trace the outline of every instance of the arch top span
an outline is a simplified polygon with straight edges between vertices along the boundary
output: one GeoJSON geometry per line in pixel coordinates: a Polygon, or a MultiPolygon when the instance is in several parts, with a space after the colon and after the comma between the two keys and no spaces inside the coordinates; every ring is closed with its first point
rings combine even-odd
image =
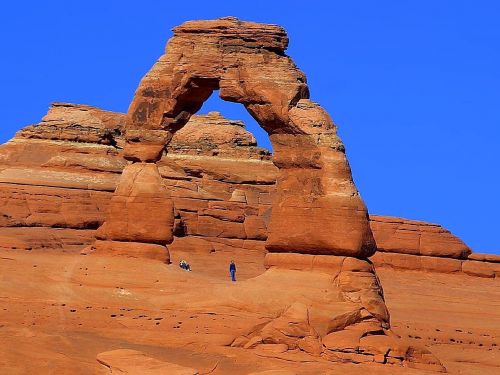
{"type": "Polygon", "coordinates": [[[305,75],[285,53],[288,43],[287,33],[281,26],[240,21],[232,16],[220,19],[205,21],[189,21],[173,29],[174,34],[167,44],[165,52],[143,78],[130,105],[127,117],[125,158],[137,162],[156,162],[161,156],[172,135],[188,121],[191,115],[198,111],[214,90],[218,90],[221,99],[242,104],[268,134],[274,150],[273,161],[279,169],[276,198],[273,204],[266,247],[269,251],[343,255],[365,257],[374,253],[375,246],[368,222],[367,210],[353,182],[343,145],[337,135],[335,126],[327,112],[318,104],[311,101],[305,75]]]}
{"type": "Polygon", "coordinates": [[[168,141],[172,134],[186,123],[191,115],[198,111],[214,90],[219,90],[221,99],[243,104],[260,125],[270,134],[279,133],[302,133],[299,127],[288,119],[288,111],[301,99],[307,99],[309,94],[305,76],[284,52],[288,44],[288,38],[285,30],[279,26],[240,21],[232,16],[216,20],[202,21],[189,21],[173,29],[174,35],[168,42],[165,52],[141,81],[128,111],[127,132],[130,146],[139,142],[160,145],[168,141]]]}

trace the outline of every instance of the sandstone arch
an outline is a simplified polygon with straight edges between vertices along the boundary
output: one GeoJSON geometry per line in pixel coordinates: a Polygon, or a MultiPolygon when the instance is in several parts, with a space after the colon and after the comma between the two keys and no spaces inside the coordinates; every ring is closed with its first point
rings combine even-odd
{"type": "MultiPolygon", "coordinates": [[[[242,104],[268,133],[274,150],[273,161],[279,170],[266,243],[265,265],[269,270],[250,281],[261,290],[271,291],[273,303],[260,305],[271,318],[264,324],[258,324],[233,340],[230,345],[249,349],[259,347],[278,347],[286,351],[301,351],[333,361],[397,363],[412,366],[416,365],[443,371],[441,364],[426,349],[418,349],[399,342],[390,329],[390,316],[384,301],[383,291],[372,263],[365,258],[374,253],[375,245],[369,225],[366,208],[353,182],[343,145],[336,133],[336,127],[326,112],[310,99],[305,77],[284,52],[288,42],[285,31],[280,26],[241,22],[233,17],[210,21],[192,21],[175,28],[165,53],[141,81],[127,115],[125,157],[132,163],[126,166],[111,201],[107,218],[97,233],[96,252],[168,260],[167,245],[173,240],[174,210],[169,191],[163,183],[157,164],[174,133],[184,125],[215,89],[219,89],[221,98],[242,104]],[[288,282],[310,282],[311,277],[320,286],[314,297],[284,292],[288,282]],[[282,298],[278,304],[274,294],[280,294],[282,298]]],[[[242,301],[267,297],[242,295],[242,301]]]]}
{"type": "Polygon", "coordinates": [[[284,52],[288,43],[286,32],[279,26],[244,22],[230,17],[212,21],[190,21],[174,29],[174,35],[167,44],[166,51],[142,80],[128,111],[127,121],[125,158],[137,162],[156,162],[174,133],[188,121],[191,115],[200,109],[204,101],[218,88],[222,99],[243,104],[250,113],[268,134],[274,149],[274,162],[279,169],[277,200],[273,205],[269,236],[266,246],[271,252],[288,252],[353,256],[364,258],[374,253],[375,246],[368,222],[366,208],[353,182],[343,145],[336,133],[336,128],[329,116],[320,106],[310,100],[305,76],[284,52]]]}

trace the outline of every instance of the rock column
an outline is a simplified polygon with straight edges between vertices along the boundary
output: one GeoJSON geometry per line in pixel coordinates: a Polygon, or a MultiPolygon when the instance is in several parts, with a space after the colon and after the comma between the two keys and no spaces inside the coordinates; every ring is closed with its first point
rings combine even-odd
{"type": "Polygon", "coordinates": [[[106,222],[99,228],[94,246],[96,251],[102,254],[117,255],[157,259],[169,263],[169,254],[166,246],[173,241],[173,229],[174,219],[173,204],[169,192],[164,185],[157,167],[155,163],[148,163],[138,162],[125,167],[109,206],[106,222]]]}

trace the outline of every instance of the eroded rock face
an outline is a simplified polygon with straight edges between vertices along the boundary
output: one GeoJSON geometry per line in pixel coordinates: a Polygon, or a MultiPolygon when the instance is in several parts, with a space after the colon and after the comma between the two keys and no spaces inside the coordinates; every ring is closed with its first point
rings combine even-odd
{"type": "MultiPolygon", "coordinates": [[[[21,173],[3,174],[6,183],[2,185],[2,192],[12,197],[13,193],[5,189],[11,181],[16,183],[17,193],[22,191],[27,200],[19,199],[28,209],[16,212],[12,199],[7,200],[11,206],[7,223],[29,225],[23,215],[39,218],[37,222],[46,228],[36,228],[53,238],[52,226],[64,225],[68,228],[83,228],[89,217],[94,217],[94,222],[103,223],[106,210],[115,209],[118,221],[111,223],[114,228],[108,235],[105,225],[99,231],[93,247],[103,254],[133,257],[144,257],[166,261],[170,255],[163,241],[170,236],[162,232],[155,237],[143,237],[129,228],[124,207],[132,196],[161,196],[164,185],[175,205],[178,238],[170,247],[175,259],[192,257],[194,251],[207,254],[228,253],[228,260],[240,249],[249,255],[237,255],[241,262],[252,254],[263,254],[277,172],[277,168],[260,153],[244,149],[254,147],[252,137],[233,121],[223,121],[224,133],[213,131],[218,125],[211,114],[205,123],[204,116],[195,116],[202,134],[211,135],[209,142],[220,152],[216,155],[204,155],[208,150],[191,137],[195,129],[186,124],[187,133],[180,131],[175,134],[171,144],[183,146],[162,157],[157,166],[147,163],[138,163],[127,166],[121,178],[116,172],[122,150],[112,146],[55,140],[51,141],[18,138],[3,147],[7,149],[17,170],[28,168],[39,171],[38,177],[56,172],[76,176],[70,179],[32,180],[37,174],[14,181],[21,173]],[[45,207],[59,207],[58,199],[70,192],[74,195],[67,195],[68,211],[71,216],[47,212],[45,207]],[[58,154],[62,146],[65,160],[75,160],[74,155],[79,155],[81,163],[46,163],[58,154]],[[39,152],[40,157],[27,160],[21,157],[27,147],[39,152]],[[97,153],[109,161],[98,170],[92,160],[97,153]],[[34,205],[32,199],[37,196],[45,199],[44,204],[34,205]],[[145,182],[136,186],[131,183],[138,175],[145,182]],[[241,144],[247,139],[249,146],[225,147],[234,144],[241,144]],[[111,197],[116,185],[121,198],[111,197]],[[110,186],[96,184],[107,179],[110,186]],[[55,185],[53,187],[39,187],[39,183],[55,185]],[[82,200],[82,194],[88,194],[88,201],[82,200]],[[102,200],[96,200],[97,194],[101,194],[102,200]],[[141,166],[146,167],[140,176],[141,166]],[[50,218],[59,218],[56,223],[50,218]],[[38,149],[45,146],[43,153],[38,149]]],[[[310,318],[306,325],[309,334],[289,337],[286,343],[274,334],[281,321],[287,320],[294,309],[268,322],[266,329],[262,332],[263,327],[248,327],[251,331],[239,339],[239,344],[259,351],[287,356],[297,350],[314,355],[328,356],[329,360],[362,362],[372,361],[408,363],[410,357],[401,356],[396,360],[392,356],[399,344],[391,352],[375,348],[372,342],[367,350],[360,341],[378,340],[387,344],[393,340],[388,329],[389,319],[380,285],[369,262],[358,260],[364,266],[357,271],[345,268],[348,257],[278,253],[268,253],[265,260],[266,266],[271,269],[329,274],[335,280],[330,293],[335,296],[341,292],[343,302],[336,299],[306,307],[310,318]],[[318,305],[327,305],[331,310],[317,309],[318,305]],[[381,350],[386,354],[376,354],[381,350]]],[[[154,235],[157,224],[148,221],[144,208],[128,211],[138,222],[155,227],[150,232],[154,235]]],[[[85,236],[60,238],[61,245],[84,246],[89,239],[88,229],[85,236]]],[[[13,248],[35,248],[33,232],[29,241],[2,241],[13,248]]],[[[45,240],[43,246],[62,246],[45,240]]],[[[485,273],[471,267],[471,271],[477,275],[485,273]]],[[[68,229],[67,235],[83,231],[68,229]]],[[[305,303],[291,300],[289,306],[305,303]]],[[[409,352],[422,350],[408,347],[409,352]]],[[[18,228],[27,236],[26,229],[18,228]]],[[[11,171],[9,166],[3,171],[11,171]]],[[[255,267],[250,264],[244,268],[255,267]]],[[[206,258],[199,267],[206,263],[206,258]]]]}
{"type": "MultiPolygon", "coordinates": [[[[319,272],[326,281],[325,296],[305,301],[296,296],[285,303],[283,311],[263,324],[250,327],[248,332],[232,341],[232,345],[286,355],[298,351],[336,361],[394,363],[443,371],[440,362],[426,350],[405,344],[391,333],[389,316],[381,286],[372,263],[366,258],[376,250],[366,209],[354,185],[342,143],[328,114],[309,98],[304,76],[283,52],[287,44],[286,35],[280,27],[241,22],[233,18],[213,21],[188,22],[176,29],[165,53],[142,81],[127,116],[126,141],[122,135],[124,115],[102,111],[92,107],[56,103],[41,124],[21,131],[13,141],[2,147],[0,157],[0,192],[4,197],[0,223],[4,226],[39,226],[48,231],[58,226],[68,230],[94,229],[105,222],[96,233],[97,241],[84,252],[170,261],[168,245],[177,237],[171,248],[176,255],[244,252],[249,264],[265,257],[266,274],[276,271],[272,286],[283,289],[279,276],[298,269],[306,280],[319,272]],[[221,98],[243,104],[270,135],[275,152],[271,163],[269,154],[257,146],[254,137],[244,130],[241,122],[228,120],[215,113],[202,116],[191,116],[215,89],[220,89],[221,98]]],[[[474,276],[493,277],[497,274],[477,259],[463,260],[470,252],[465,244],[440,227],[401,219],[373,217],[371,223],[378,244],[385,252],[375,255],[377,265],[397,265],[441,272],[464,272],[474,276]],[[398,259],[387,260],[387,253],[398,259]]],[[[3,241],[12,248],[26,248],[33,246],[22,239],[3,241]]],[[[82,236],[73,243],[87,245],[88,237],[82,236]]]]}
{"type": "Polygon", "coordinates": [[[230,120],[225,118],[218,112],[210,112],[206,115],[193,115],[188,122],[179,130],[175,134],[167,147],[168,154],[177,154],[199,156],[218,156],[222,158],[246,158],[260,160],[271,160],[271,153],[267,150],[257,146],[257,142],[254,136],[246,130],[243,122],[238,120],[230,120]]]}
{"type": "Polygon", "coordinates": [[[342,144],[336,133],[336,128],[329,116],[320,106],[310,100],[305,76],[284,52],[288,42],[285,31],[279,26],[243,22],[233,17],[209,21],[192,21],[175,28],[164,54],[142,80],[129,109],[127,120],[125,158],[150,162],[160,158],[159,151],[202,105],[215,89],[219,89],[221,99],[243,104],[269,135],[274,148],[273,162],[278,167],[277,190],[268,229],[267,247],[269,251],[340,255],[364,257],[374,254],[375,244],[369,226],[366,208],[355,187],[342,144]]]}
{"type": "Polygon", "coordinates": [[[373,231],[377,246],[378,251],[406,254],[461,259],[466,259],[471,253],[470,248],[461,240],[440,225],[400,218],[390,217],[375,215],[370,215],[370,224],[373,231]]]}
{"type": "MultiPolygon", "coordinates": [[[[162,254],[166,252],[165,246],[173,241],[173,231],[174,219],[173,204],[169,192],[165,186],[156,165],[151,163],[136,163],[127,166],[123,171],[119,182],[109,205],[105,224],[99,228],[96,238],[105,242],[97,241],[95,247],[97,251],[121,255],[140,256],[142,248],[145,252],[145,256],[149,258],[161,258],[162,254]],[[120,244],[109,244],[105,241],[120,242],[122,248],[130,247],[132,251],[120,250],[120,244]],[[137,243],[133,246],[127,246],[128,242],[137,243]]],[[[164,260],[168,262],[169,258],[167,253],[164,260]]]]}
{"type": "MultiPolygon", "coordinates": [[[[102,130],[107,126],[105,119],[115,114],[112,123],[121,124],[125,115],[100,110],[91,106],[65,104],[63,108],[67,119],[53,126],[51,136],[55,139],[26,138],[32,131],[20,130],[13,139],[0,147],[0,233],[3,247],[21,249],[53,248],[70,250],[84,247],[92,243],[93,231],[103,223],[112,194],[127,163],[122,157],[122,151],[118,146],[76,141],[83,138],[86,132],[83,119],[79,121],[81,134],[67,142],[66,130],[82,112],[81,108],[92,108],[96,116],[103,116],[91,126],[102,130]]],[[[209,115],[194,115],[184,127],[173,136],[168,153],[158,163],[158,168],[174,202],[176,219],[176,238],[175,249],[190,249],[195,242],[202,247],[222,241],[261,252],[268,235],[268,227],[278,170],[268,159],[264,150],[253,145],[253,136],[244,129],[239,121],[223,119],[216,113],[209,115]],[[200,134],[201,142],[194,140],[200,134]]],[[[457,259],[470,251],[464,242],[439,225],[399,218],[370,215],[370,225],[381,251],[371,258],[377,266],[445,273],[465,273],[472,276],[487,275],[497,277],[500,273],[495,256],[473,253],[466,259],[457,259]],[[465,265],[466,260],[478,262],[465,265]]],[[[59,105],[55,104],[48,112],[60,111],[59,105]]],[[[115,140],[121,145],[123,138],[118,136],[115,140]]]]}
{"type": "Polygon", "coordinates": [[[32,139],[43,139],[69,141],[115,145],[121,138],[121,134],[125,124],[125,115],[113,112],[105,111],[95,107],[84,105],[79,105],[68,103],[57,102],[53,103],[47,114],[39,124],[34,125],[23,128],[17,135],[18,137],[32,139]]]}
{"type": "Polygon", "coordinates": [[[317,356],[336,362],[365,363],[388,363],[442,372],[446,371],[440,361],[424,347],[418,346],[404,342],[390,330],[390,318],[384,299],[383,290],[372,264],[368,261],[350,257],[275,253],[267,253],[265,262],[268,269],[284,278],[292,270],[330,275],[333,279],[329,288],[323,290],[324,296],[321,302],[313,299],[312,303],[295,302],[291,304],[276,317],[253,327],[233,341],[232,346],[258,350],[263,355],[279,356],[291,351],[317,356]]]}

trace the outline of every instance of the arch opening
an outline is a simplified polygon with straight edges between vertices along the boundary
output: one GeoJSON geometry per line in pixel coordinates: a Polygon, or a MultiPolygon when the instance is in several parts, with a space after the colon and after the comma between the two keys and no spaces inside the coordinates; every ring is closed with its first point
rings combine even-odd
{"type": "Polygon", "coordinates": [[[206,115],[212,112],[219,112],[221,116],[229,120],[237,120],[242,122],[244,128],[248,131],[253,134],[256,140],[256,146],[263,148],[271,153],[273,152],[272,144],[268,134],[246,109],[243,105],[227,101],[220,98],[220,90],[214,90],[208,99],[204,102],[202,106],[195,114],[198,115],[206,115]]]}
{"type": "Polygon", "coordinates": [[[124,157],[131,161],[143,163],[156,163],[175,135],[218,89],[221,100],[242,104],[269,136],[273,151],[272,161],[278,169],[276,188],[266,247],[271,252],[275,252],[364,257],[371,255],[376,249],[368,221],[367,210],[354,184],[342,142],[337,135],[335,126],[327,112],[318,104],[311,101],[305,76],[289,57],[276,51],[285,51],[288,41],[282,28],[271,26],[256,30],[255,25],[230,18],[193,24],[186,23],[174,29],[174,36],[167,44],[166,52],[143,78],[128,111],[124,157]],[[248,33],[254,35],[249,40],[248,33]]]}

